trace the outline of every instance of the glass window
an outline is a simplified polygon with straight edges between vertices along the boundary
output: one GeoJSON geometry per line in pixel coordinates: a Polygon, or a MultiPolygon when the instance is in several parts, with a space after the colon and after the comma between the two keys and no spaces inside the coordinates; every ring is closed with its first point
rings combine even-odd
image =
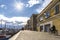
{"type": "Polygon", "coordinates": [[[59,12],[59,6],[58,4],[55,8],[55,14],[58,14],[59,12]]]}
{"type": "Polygon", "coordinates": [[[40,21],[44,20],[43,19],[43,17],[40,17],[40,21]]]}
{"type": "Polygon", "coordinates": [[[46,18],[47,18],[51,15],[49,14],[51,13],[48,12],[44,13],[45,17],[46,18]]]}

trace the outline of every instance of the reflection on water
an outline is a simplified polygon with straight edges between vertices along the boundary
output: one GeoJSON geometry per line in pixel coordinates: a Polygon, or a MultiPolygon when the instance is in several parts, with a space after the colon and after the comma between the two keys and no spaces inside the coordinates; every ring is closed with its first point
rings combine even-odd
{"type": "Polygon", "coordinates": [[[10,38],[0,38],[0,40],[8,40],[10,38]]]}

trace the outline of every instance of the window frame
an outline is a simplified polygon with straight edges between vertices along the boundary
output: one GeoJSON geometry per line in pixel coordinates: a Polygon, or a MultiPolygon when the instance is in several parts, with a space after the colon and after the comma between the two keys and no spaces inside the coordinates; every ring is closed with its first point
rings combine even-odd
{"type": "Polygon", "coordinates": [[[43,20],[43,16],[42,16],[39,18],[41,22],[43,20]]]}
{"type": "Polygon", "coordinates": [[[45,18],[49,18],[50,16],[50,12],[48,11],[44,13],[45,17],[45,18]]]}
{"type": "Polygon", "coordinates": [[[55,6],[55,14],[58,14],[59,12],[59,4],[55,6]]]}

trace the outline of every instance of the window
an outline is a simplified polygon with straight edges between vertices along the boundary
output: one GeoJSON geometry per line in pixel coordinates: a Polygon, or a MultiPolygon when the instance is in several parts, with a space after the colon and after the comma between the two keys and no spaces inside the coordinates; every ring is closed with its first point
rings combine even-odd
{"type": "Polygon", "coordinates": [[[59,12],[59,6],[58,4],[55,8],[55,14],[58,14],[59,12]]]}
{"type": "Polygon", "coordinates": [[[40,21],[44,20],[43,19],[43,17],[40,17],[40,21]]]}
{"type": "Polygon", "coordinates": [[[44,13],[45,17],[46,18],[47,18],[51,15],[49,14],[51,13],[48,12],[44,13]]]}

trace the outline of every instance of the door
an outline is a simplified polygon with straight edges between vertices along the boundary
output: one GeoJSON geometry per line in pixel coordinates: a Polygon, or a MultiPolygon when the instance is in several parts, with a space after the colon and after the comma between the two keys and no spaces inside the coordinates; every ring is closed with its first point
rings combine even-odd
{"type": "Polygon", "coordinates": [[[50,24],[46,24],[48,25],[45,25],[44,31],[47,32],[49,32],[50,24]]]}
{"type": "Polygon", "coordinates": [[[43,29],[43,26],[40,26],[40,31],[44,30],[43,29]]]}

